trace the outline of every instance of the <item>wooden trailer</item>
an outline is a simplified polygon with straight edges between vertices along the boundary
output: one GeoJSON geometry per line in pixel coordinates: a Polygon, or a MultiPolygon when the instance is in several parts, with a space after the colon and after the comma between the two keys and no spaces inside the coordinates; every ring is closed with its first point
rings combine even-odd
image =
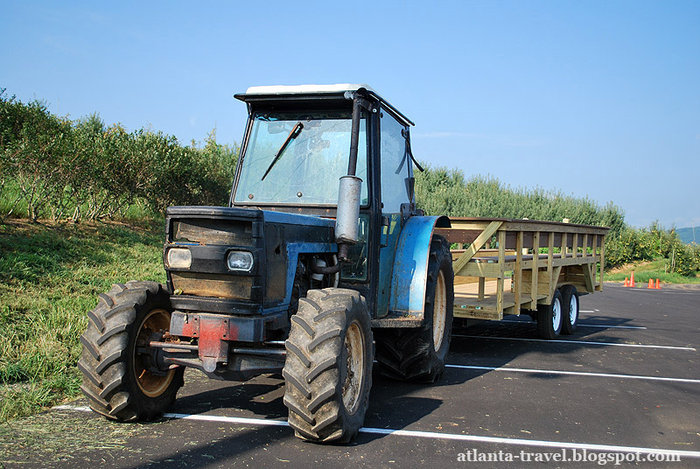
{"type": "MultiPolygon", "coordinates": [[[[519,315],[523,311],[537,319],[552,320],[552,302],[559,295],[560,320],[563,324],[563,333],[570,332],[572,324],[567,324],[569,309],[573,307],[572,294],[576,303],[576,318],[571,317],[574,329],[578,313],[578,296],[602,290],[605,258],[605,237],[609,228],[567,223],[508,219],[464,218],[452,217],[451,228],[437,228],[434,233],[444,236],[452,245],[455,286],[454,317],[494,320],[501,320],[505,314],[519,315]]],[[[553,331],[540,330],[541,335],[550,337],[559,334],[555,319],[553,331]]]]}

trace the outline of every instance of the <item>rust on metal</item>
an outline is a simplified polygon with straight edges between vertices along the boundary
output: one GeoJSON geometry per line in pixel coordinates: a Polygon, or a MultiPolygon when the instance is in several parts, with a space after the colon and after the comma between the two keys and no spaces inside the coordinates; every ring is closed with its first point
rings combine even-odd
{"type": "Polygon", "coordinates": [[[181,290],[182,294],[189,295],[230,299],[250,299],[253,280],[250,276],[233,276],[225,274],[209,274],[194,272],[171,272],[172,283],[175,290],[181,290]]]}
{"type": "Polygon", "coordinates": [[[178,242],[189,242],[202,244],[248,246],[252,245],[252,222],[222,220],[200,219],[181,219],[173,222],[173,241],[178,242]]]}

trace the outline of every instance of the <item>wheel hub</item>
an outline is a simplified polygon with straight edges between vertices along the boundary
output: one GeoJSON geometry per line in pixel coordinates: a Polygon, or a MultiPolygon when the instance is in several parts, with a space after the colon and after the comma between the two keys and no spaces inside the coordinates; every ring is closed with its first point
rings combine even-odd
{"type": "Polygon", "coordinates": [[[163,309],[154,309],[147,314],[141,323],[137,331],[136,340],[133,355],[134,370],[136,382],[140,390],[147,396],[153,398],[160,396],[168,387],[174,378],[175,370],[170,370],[166,372],[159,371],[154,363],[153,351],[149,344],[153,336],[168,330],[170,325],[170,313],[163,309]]]}
{"type": "Polygon", "coordinates": [[[554,331],[558,331],[561,325],[562,318],[561,307],[561,303],[557,297],[552,304],[552,324],[554,331]]]}
{"type": "Polygon", "coordinates": [[[572,294],[570,299],[569,312],[569,316],[570,324],[573,325],[576,323],[577,319],[577,314],[578,306],[577,299],[575,294],[572,294]]]}
{"type": "Polygon", "coordinates": [[[346,351],[346,376],[342,390],[342,397],[344,406],[348,413],[353,414],[357,410],[364,380],[364,368],[366,358],[364,355],[364,337],[357,321],[350,324],[346,333],[344,344],[346,351]]]}
{"type": "Polygon", "coordinates": [[[447,312],[447,296],[444,273],[440,270],[438,277],[436,286],[435,297],[433,308],[433,343],[436,353],[440,350],[444,336],[447,312]]]}

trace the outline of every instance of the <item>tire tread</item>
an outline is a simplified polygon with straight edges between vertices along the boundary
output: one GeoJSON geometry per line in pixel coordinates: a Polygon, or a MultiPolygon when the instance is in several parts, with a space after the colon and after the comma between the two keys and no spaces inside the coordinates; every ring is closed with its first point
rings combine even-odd
{"type": "Polygon", "coordinates": [[[346,442],[355,436],[363,420],[368,403],[369,390],[371,386],[372,334],[364,300],[359,293],[353,290],[338,288],[327,288],[322,290],[309,290],[306,298],[300,298],[298,312],[292,317],[290,334],[286,342],[287,356],[282,374],[286,381],[286,388],[283,401],[289,411],[288,422],[299,438],[317,443],[334,442],[346,442]],[[343,406],[340,380],[344,327],[359,310],[365,332],[366,350],[365,379],[358,409],[352,416],[348,417],[343,406]]]}
{"type": "Polygon", "coordinates": [[[152,418],[161,413],[172,403],[179,387],[183,384],[182,369],[177,370],[170,387],[157,399],[150,401],[146,404],[138,402],[133,390],[134,384],[129,385],[126,375],[127,357],[127,346],[138,315],[138,310],[146,311],[149,304],[167,304],[167,293],[161,285],[155,282],[130,281],[125,284],[113,284],[109,292],[98,295],[98,305],[88,313],[88,326],[80,339],[83,350],[77,365],[83,376],[82,391],[94,411],[112,420],[129,421],[152,418]]]}

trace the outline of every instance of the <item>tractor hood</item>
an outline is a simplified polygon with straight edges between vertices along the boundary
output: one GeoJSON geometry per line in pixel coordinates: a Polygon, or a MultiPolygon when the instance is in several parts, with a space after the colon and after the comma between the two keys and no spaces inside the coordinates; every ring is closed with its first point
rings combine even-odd
{"type": "Polygon", "coordinates": [[[212,206],[172,206],[167,208],[166,217],[171,218],[207,218],[241,220],[239,219],[261,220],[265,222],[312,226],[331,227],[335,226],[334,220],[329,218],[322,218],[315,216],[265,210],[253,208],[228,207],[212,206]]]}

